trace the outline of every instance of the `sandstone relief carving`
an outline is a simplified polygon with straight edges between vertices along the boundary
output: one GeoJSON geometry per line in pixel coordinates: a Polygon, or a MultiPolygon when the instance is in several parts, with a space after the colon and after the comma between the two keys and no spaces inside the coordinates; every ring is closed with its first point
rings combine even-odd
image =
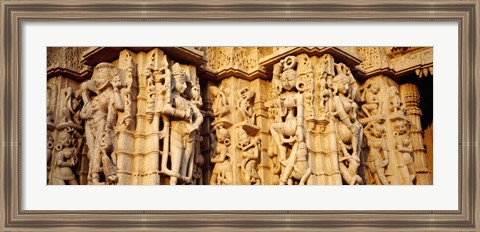
{"type": "Polygon", "coordinates": [[[385,134],[385,130],[382,124],[378,121],[374,121],[366,126],[365,131],[365,135],[367,139],[367,143],[369,150],[366,162],[366,165],[368,173],[375,182],[374,183],[378,185],[390,185],[385,175],[385,169],[389,162],[389,153],[386,141],[385,134]]]}
{"type": "Polygon", "coordinates": [[[56,185],[64,185],[68,183],[70,185],[78,185],[75,175],[72,169],[74,168],[78,161],[78,158],[83,139],[81,135],[73,128],[66,128],[59,133],[58,140],[55,146],[56,153],[52,160],[53,161],[51,171],[50,180],[49,184],[56,185]]]}
{"type": "Polygon", "coordinates": [[[88,179],[91,184],[115,184],[117,180],[116,172],[114,148],[115,137],[114,130],[115,122],[117,118],[117,111],[124,111],[124,101],[120,94],[120,89],[122,84],[116,67],[109,63],[100,63],[95,68],[92,79],[82,83],[80,89],[82,94],[84,105],[80,113],[80,117],[85,120],[85,129],[86,143],[89,151],[88,156],[90,161],[88,179]]]}
{"type": "MultiPolygon", "coordinates": [[[[426,185],[432,184],[432,169],[424,143],[433,143],[422,136],[434,121],[423,113],[429,109],[421,99],[429,99],[431,92],[424,89],[433,73],[418,78],[416,59],[401,65],[401,58],[410,53],[429,54],[429,48],[403,49],[401,55],[382,48],[273,47],[145,48],[75,48],[47,49],[48,54],[47,113],[47,184],[52,185],[426,185]],[[399,71],[384,66],[389,62],[394,62],[399,71]],[[60,62],[64,58],[72,61],[60,62]]],[[[423,69],[433,69],[433,63],[421,64],[423,69]]]]}
{"type": "MultiPolygon", "coordinates": [[[[188,82],[186,72],[176,62],[172,67],[172,74],[170,82],[171,87],[165,91],[172,91],[164,94],[169,97],[162,99],[165,101],[162,105],[161,113],[169,117],[165,117],[167,124],[170,128],[168,134],[169,148],[166,153],[170,155],[171,169],[167,168],[167,158],[162,159],[162,172],[170,176],[170,185],[175,185],[179,181],[188,184],[192,181],[193,161],[193,157],[195,153],[196,143],[198,139],[198,130],[200,125],[203,121],[203,117],[195,103],[185,97],[188,82]]],[[[162,157],[169,157],[167,155],[162,157]]]]}

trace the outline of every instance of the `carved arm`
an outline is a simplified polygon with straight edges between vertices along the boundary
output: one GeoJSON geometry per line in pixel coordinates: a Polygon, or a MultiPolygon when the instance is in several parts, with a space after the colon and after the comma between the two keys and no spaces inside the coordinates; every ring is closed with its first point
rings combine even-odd
{"type": "Polygon", "coordinates": [[[302,95],[301,94],[297,94],[296,93],[295,98],[297,105],[297,119],[296,117],[297,122],[297,126],[296,135],[299,142],[304,142],[304,100],[302,95]]]}
{"type": "Polygon", "coordinates": [[[400,138],[397,138],[397,145],[396,147],[398,151],[405,153],[410,153],[414,150],[410,147],[407,147],[403,146],[402,140],[401,136],[400,138]]]}
{"type": "Polygon", "coordinates": [[[119,111],[123,111],[124,109],[124,103],[119,91],[118,87],[120,86],[120,78],[119,76],[115,76],[112,80],[113,92],[114,96],[113,97],[113,105],[115,109],[119,111]]]}
{"type": "MultiPolygon", "coordinates": [[[[220,150],[218,158],[215,157],[211,159],[211,162],[214,163],[221,163],[225,161],[228,151],[227,147],[225,146],[223,146],[223,147],[219,149],[220,150]]],[[[216,148],[218,149],[218,147],[216,148]]]]}

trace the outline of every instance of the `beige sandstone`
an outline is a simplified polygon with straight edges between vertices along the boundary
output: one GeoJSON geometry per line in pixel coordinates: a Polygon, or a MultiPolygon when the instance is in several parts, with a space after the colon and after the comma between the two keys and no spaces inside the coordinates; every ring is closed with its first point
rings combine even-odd
{"type": "Polygon", "coordinates": [[[432,185],[433,145],[431,112],[423,113],[432,109],[433,47],[170,47],[166,48],[56,47],[48,48],[47,111],[47,183],[53,185],[203,185],[432,185]]]}

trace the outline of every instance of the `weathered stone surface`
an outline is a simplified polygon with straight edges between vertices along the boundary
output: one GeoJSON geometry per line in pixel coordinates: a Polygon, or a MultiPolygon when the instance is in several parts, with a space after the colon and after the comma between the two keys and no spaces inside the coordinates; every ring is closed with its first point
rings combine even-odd
{"type": "Polygon", "coordinates": [[[431,130],[434,120],[425,118],[422,110],[432,109],[420,100],[424,97],[431,99],[431,86],[425,85],[425,80],[433,76],[432,48],[404,47],[278,47],[139,48],[48,48],[47,113],[47,160],[48,184],[57,185],[184,185],[416,185],[432,185],[432,163],[433,155],[431,130]]]}

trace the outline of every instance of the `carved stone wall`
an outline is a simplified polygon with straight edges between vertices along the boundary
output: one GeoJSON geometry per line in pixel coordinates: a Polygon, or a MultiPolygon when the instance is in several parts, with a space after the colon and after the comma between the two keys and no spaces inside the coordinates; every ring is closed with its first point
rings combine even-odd
{"type": "Polygon", "coordinates": [[[422,95],[431,93],[418,87],[417,79],[433,77],[432,48],[334,47],[197,47],[193,48],[47,48],[48,73],[47,88],[47,183],[55,185],[65,184],[130,185],[172,185],[182,184],[205,185],[395,185],[432,184],[432,166],[433,152],[423,144],[433,144],[431,136],[424,137],[424,129],[433,125],[422,125],[422,95]]]}

